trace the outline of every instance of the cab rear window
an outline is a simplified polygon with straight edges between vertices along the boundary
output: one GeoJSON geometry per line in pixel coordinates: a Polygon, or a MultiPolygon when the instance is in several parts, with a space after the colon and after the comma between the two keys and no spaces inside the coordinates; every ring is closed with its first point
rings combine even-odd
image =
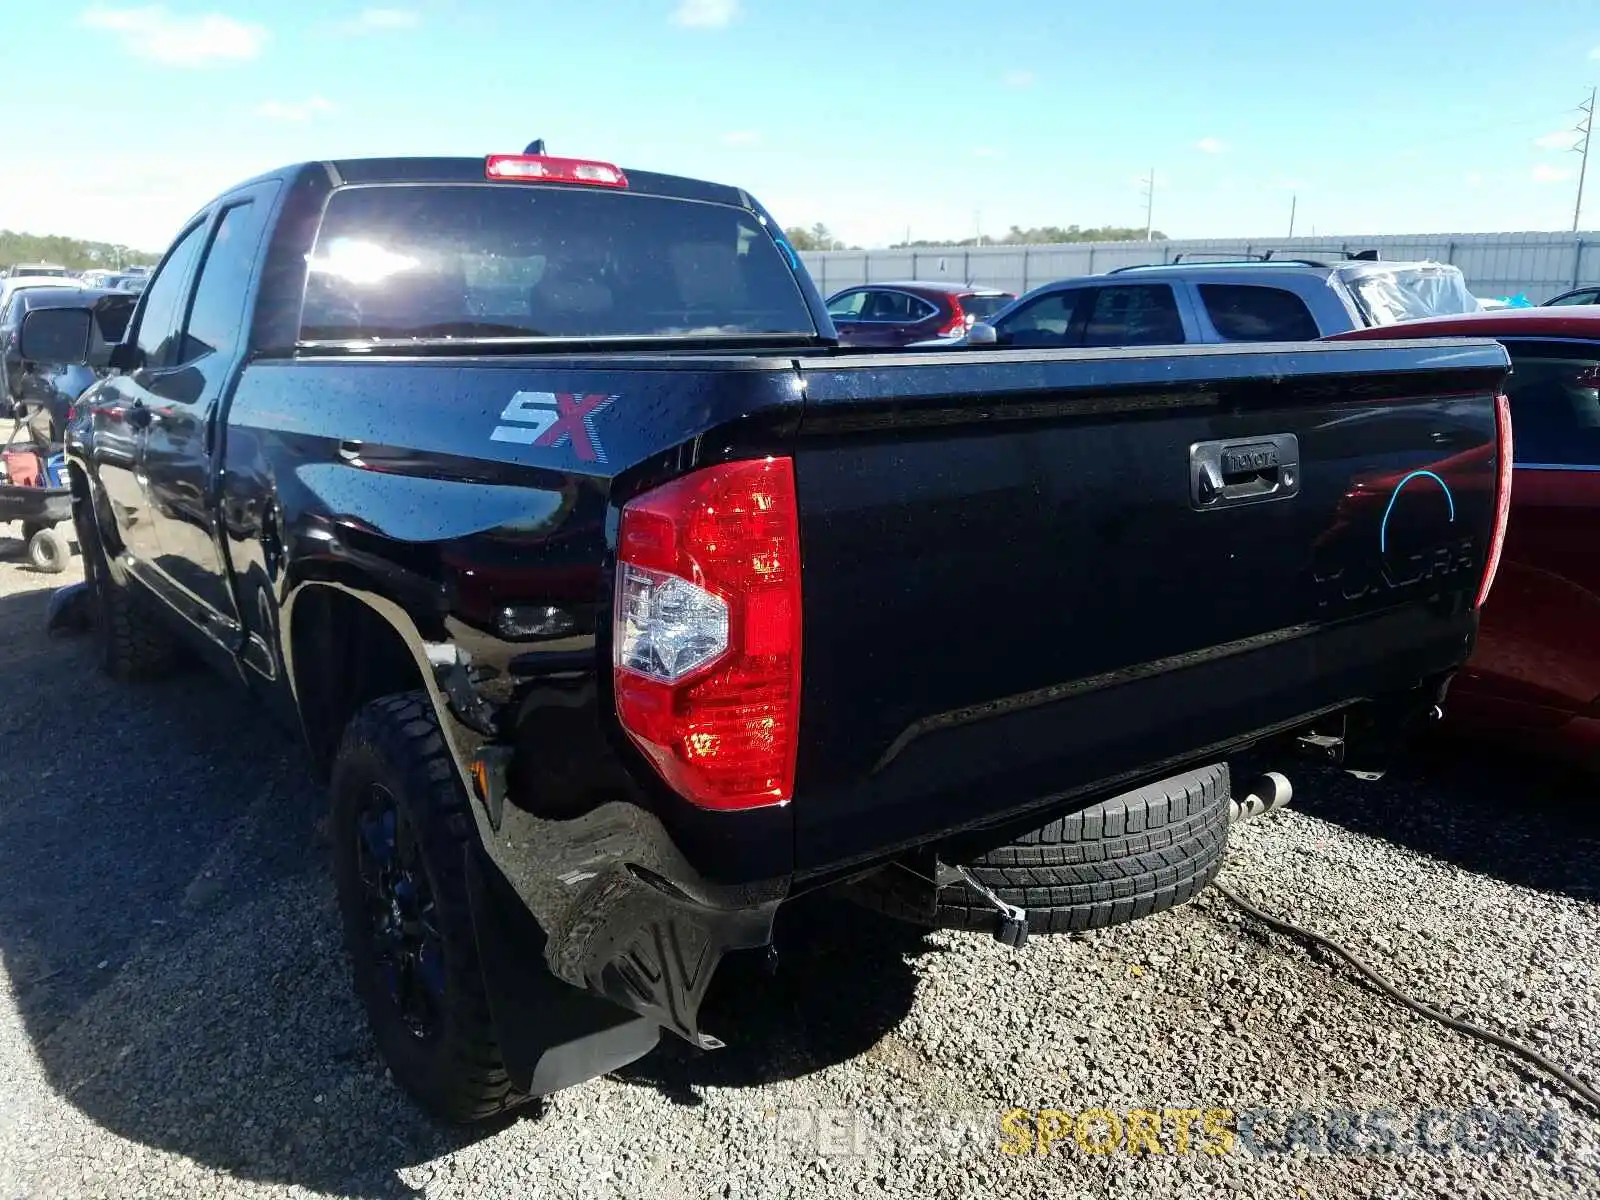
{"type": "Polygon", "coordinates": [[[378,185],[341,188],[330,197],[311,256],[300,326],[301,341],[440,338],[815,335],[815,327],[785,254],[753,213],[730,205],[580,187],[483,185],[378,185]]]}

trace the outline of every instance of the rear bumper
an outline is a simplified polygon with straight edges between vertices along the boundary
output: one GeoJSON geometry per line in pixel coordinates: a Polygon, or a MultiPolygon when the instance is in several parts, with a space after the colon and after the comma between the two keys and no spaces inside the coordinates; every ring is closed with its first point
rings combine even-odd
{"type": "Polygon", "coordinates": [[[865,779],[827,794],[797,796],[797,878],[831,877],[894,852],[987,826],[1039,817],[1205,762],[1266,738],[1304,728],[1327,715],[1362,705],[1367,712],[1357,751],[1370,762],[1407,719],[1424,714],[1438,701],[1440,688],[1469,656],[1476,629],[1476,613],[1443,615],[1414,606],[1349,622],[1295,629],[1193,656],[1187,661],[1152,664],[1064,689],[1001,699],[975,709],[933,715],[906,729],[865,779]]]}

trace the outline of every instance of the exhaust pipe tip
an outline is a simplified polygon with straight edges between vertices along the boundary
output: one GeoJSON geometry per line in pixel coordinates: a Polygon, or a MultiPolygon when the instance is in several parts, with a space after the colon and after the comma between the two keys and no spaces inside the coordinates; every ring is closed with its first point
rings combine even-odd
{"type": "Polygon", "coordinates": [[[1280,772],[1267,772],[1254,781],[1243,796],[1230,799],[1230,824],[1253,818],[1283,807],[1292,801],[1293,789],[1290,780],[1280,772]]]}

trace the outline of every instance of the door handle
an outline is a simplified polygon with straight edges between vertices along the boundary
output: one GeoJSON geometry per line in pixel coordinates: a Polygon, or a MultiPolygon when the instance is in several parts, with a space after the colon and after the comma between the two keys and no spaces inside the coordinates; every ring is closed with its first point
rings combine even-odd
{"type": "Polygon", "coordinates": [[[1294,433],[1195,443],[1190,447],[1190,494],[1193,507],[1203,509],[1287,498],[1297,495],[1300,488],[1298,440],[1294,433]]]}

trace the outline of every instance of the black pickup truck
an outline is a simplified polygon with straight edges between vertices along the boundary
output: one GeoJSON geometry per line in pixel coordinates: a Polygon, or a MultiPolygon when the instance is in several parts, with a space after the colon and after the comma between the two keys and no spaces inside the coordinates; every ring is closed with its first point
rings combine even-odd
{"type": "Polygon", "coordinates": [[[1503,532],[1508,485],[1503,351],[1492,342],[1304,344],[1091,351],[841,353],[820,296],[772,219],[741,189],[544,155],[303,163],[241,184],[196,213],[161,261],[129,322],[83,307],[30,311],[21,334],[25,358],[110,368],[74,408],[67,435],[73,501],[103,668],[131,680],[206,658],[299,732],[331,790],[334,867],[349,956],[379,1046],[399,1082],[437,1113],[468,1121],[614,1068],[651,1050],[662,1029],[714,1049],[697,1015],[720,959],[770,945],[775,912],[793,896],[831,885],[925,920],[983,910],[1014,943],[1029,922],[1029,864],[1067,882],[1036,890],[1043,926],[1111,924],[1186,899],[1218,869],[1228,819],[1227,759],[1241,748],[1312,747],[1367,771],[1409,724],[1433,712],[1470,649],[1503,532]]]}

